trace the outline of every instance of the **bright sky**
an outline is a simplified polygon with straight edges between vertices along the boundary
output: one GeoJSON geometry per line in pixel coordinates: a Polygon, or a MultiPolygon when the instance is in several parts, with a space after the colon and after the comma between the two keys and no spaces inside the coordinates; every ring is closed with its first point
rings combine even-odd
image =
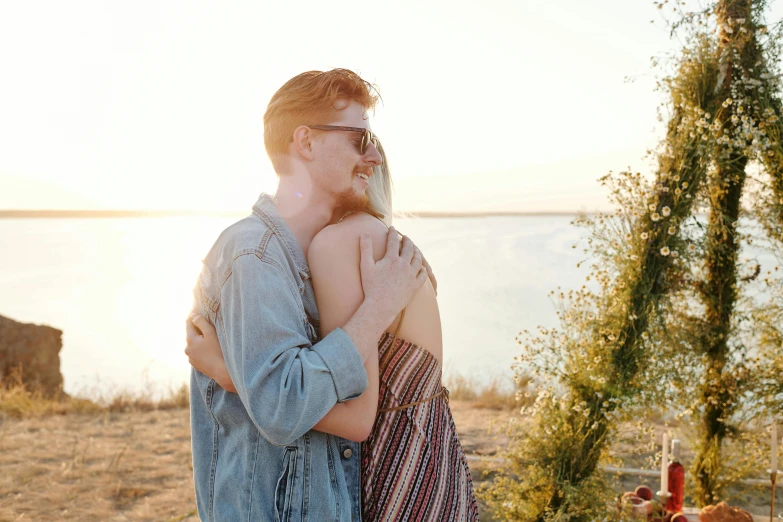
{"type": "Polygon", "coordinates": [[[371,122],[387,150],[396,183],[396,208],[405,211],[574,210],[607,206],[596,177],[629,165],[648,171],[642,156],[659,138],[662,126],[655,120],[659,97],[649,59],[676,46],[651,1],[517,0],[448,0],[383,2],[255,1],[16,2],[0,2],[0,209],[184,209],[229,210],[249,208],[259,191],[273,191],[277,181],[263,149],[262,116],[271,94],[290,77],[306,70],[347,66],[378,85],[384,100],[371,122]]]}

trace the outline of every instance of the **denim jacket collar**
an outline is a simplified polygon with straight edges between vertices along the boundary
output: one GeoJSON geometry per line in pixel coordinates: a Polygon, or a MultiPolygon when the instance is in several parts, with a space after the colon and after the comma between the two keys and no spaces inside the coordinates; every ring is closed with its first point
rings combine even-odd
{"type": "Polygon", "coordinates": [[[299,273],[303,280],[307,280],[310,278],[309,269],[303,252],[295,237],[284,219],[279,215],[274,198],[270,195],[265,193],[261,193],[257,201],[253,207],[253,214],[263,220],[281,238],[299,273]]]}

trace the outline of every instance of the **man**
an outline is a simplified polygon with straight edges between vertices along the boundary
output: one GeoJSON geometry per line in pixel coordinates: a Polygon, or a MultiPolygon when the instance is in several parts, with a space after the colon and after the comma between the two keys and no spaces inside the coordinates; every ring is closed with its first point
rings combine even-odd
{"type": "Polygon", "coordinates": [[[248,217],[224,230],[206,257],[196,290],[196,309],[215,325],[235,393],[229,393],[208,377],[193,369],[191,380],[191,413],[194,477],[199,516],[206,521],[269,520],[360,521],[359,444],[311,429],[335,404],[359,397],[368,385],[363,363],[377,351],[377,340],[427,278],[420,253],[409,240],[390,229],[386,256],[375,264],[369,238],[362,238],[362,282],[365,300],[348,322],[319,341],[318,318],[306,257],[311,240],[321,229],[347,212],[365,207],[367,179],[381,161],[366,114],[377,102],[369,84],[351,71],[338,69],[326,72],[306,72],[291,79],[273,95],[264,117],[264,142],[280,182],[275,198],[262,194],[248,217]]]}

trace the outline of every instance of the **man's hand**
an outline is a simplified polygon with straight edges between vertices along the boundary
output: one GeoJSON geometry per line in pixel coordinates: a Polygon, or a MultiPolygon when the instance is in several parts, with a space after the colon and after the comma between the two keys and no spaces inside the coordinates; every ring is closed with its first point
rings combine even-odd
{"type": "Polygon", "coordinates": [[[186,321],[186,346],[184,352],[188,356],[189,362],[195,369],[213,379],[225,390],[236,393],[236,390],[227,369],[219,341],[215,329],[204,316],[192,313],[186,321]]]}
{"type": "MultiPolygon", "coordinates": [[[[437,281],[431,267],[426,259],[422,253],[422,264],[426,271],[427,271],[427,275],[433,287],[436,297],[437,295],[437,281]]],[[[418,249],[414,244],[414,247],[418,249]]]]}
{"type": "Polygon", "coordinates": [[[365,296],[365,302],[377,313],[380,320],[388,327],[400,311],[409,303],[415,292],[419,290],[427,278],[427,271],[423,266],[421,252],[415,247],[410,239],[403,236],[401,241],[396,229],[390,227],[387,237],[387,247],[385,256],[375,263],[373,255],[372,242],[369,234],[363,234],[360,239],[361,255],[361,262],[360,266],[362,286],[365,296]]]}
{"type": "MultiPolygon", "coordinates": [[[[433,271],[427,260],[418,248],[414,242],[414,250],[420,254],[422,259],[422,265],[426,271],[429,279],[431,283],[436,296],[437,296],[437,281],[433,271]]],[[[402,237],[407,238],[403,233],[402,237]]]]}

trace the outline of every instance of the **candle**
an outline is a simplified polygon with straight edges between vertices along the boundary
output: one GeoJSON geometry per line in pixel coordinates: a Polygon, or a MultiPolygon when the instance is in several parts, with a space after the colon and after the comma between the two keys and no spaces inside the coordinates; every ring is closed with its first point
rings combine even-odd
{"type": "Polygon", "coordinates": [[[777,425],[773,419],[772,423],[771,438],[771,473],[776,473],[778,468],[777,462],[778,436],[777,429],[777,425]]]}
{"type": "Polygon", "coordinates": [[[661,497],[665,503],[668,492],[668,455],[669,445],[668,434],[664,433],[663,436],[663,440],[662,444],[663,448],[662,452],[661,473],[661,497]]]}

